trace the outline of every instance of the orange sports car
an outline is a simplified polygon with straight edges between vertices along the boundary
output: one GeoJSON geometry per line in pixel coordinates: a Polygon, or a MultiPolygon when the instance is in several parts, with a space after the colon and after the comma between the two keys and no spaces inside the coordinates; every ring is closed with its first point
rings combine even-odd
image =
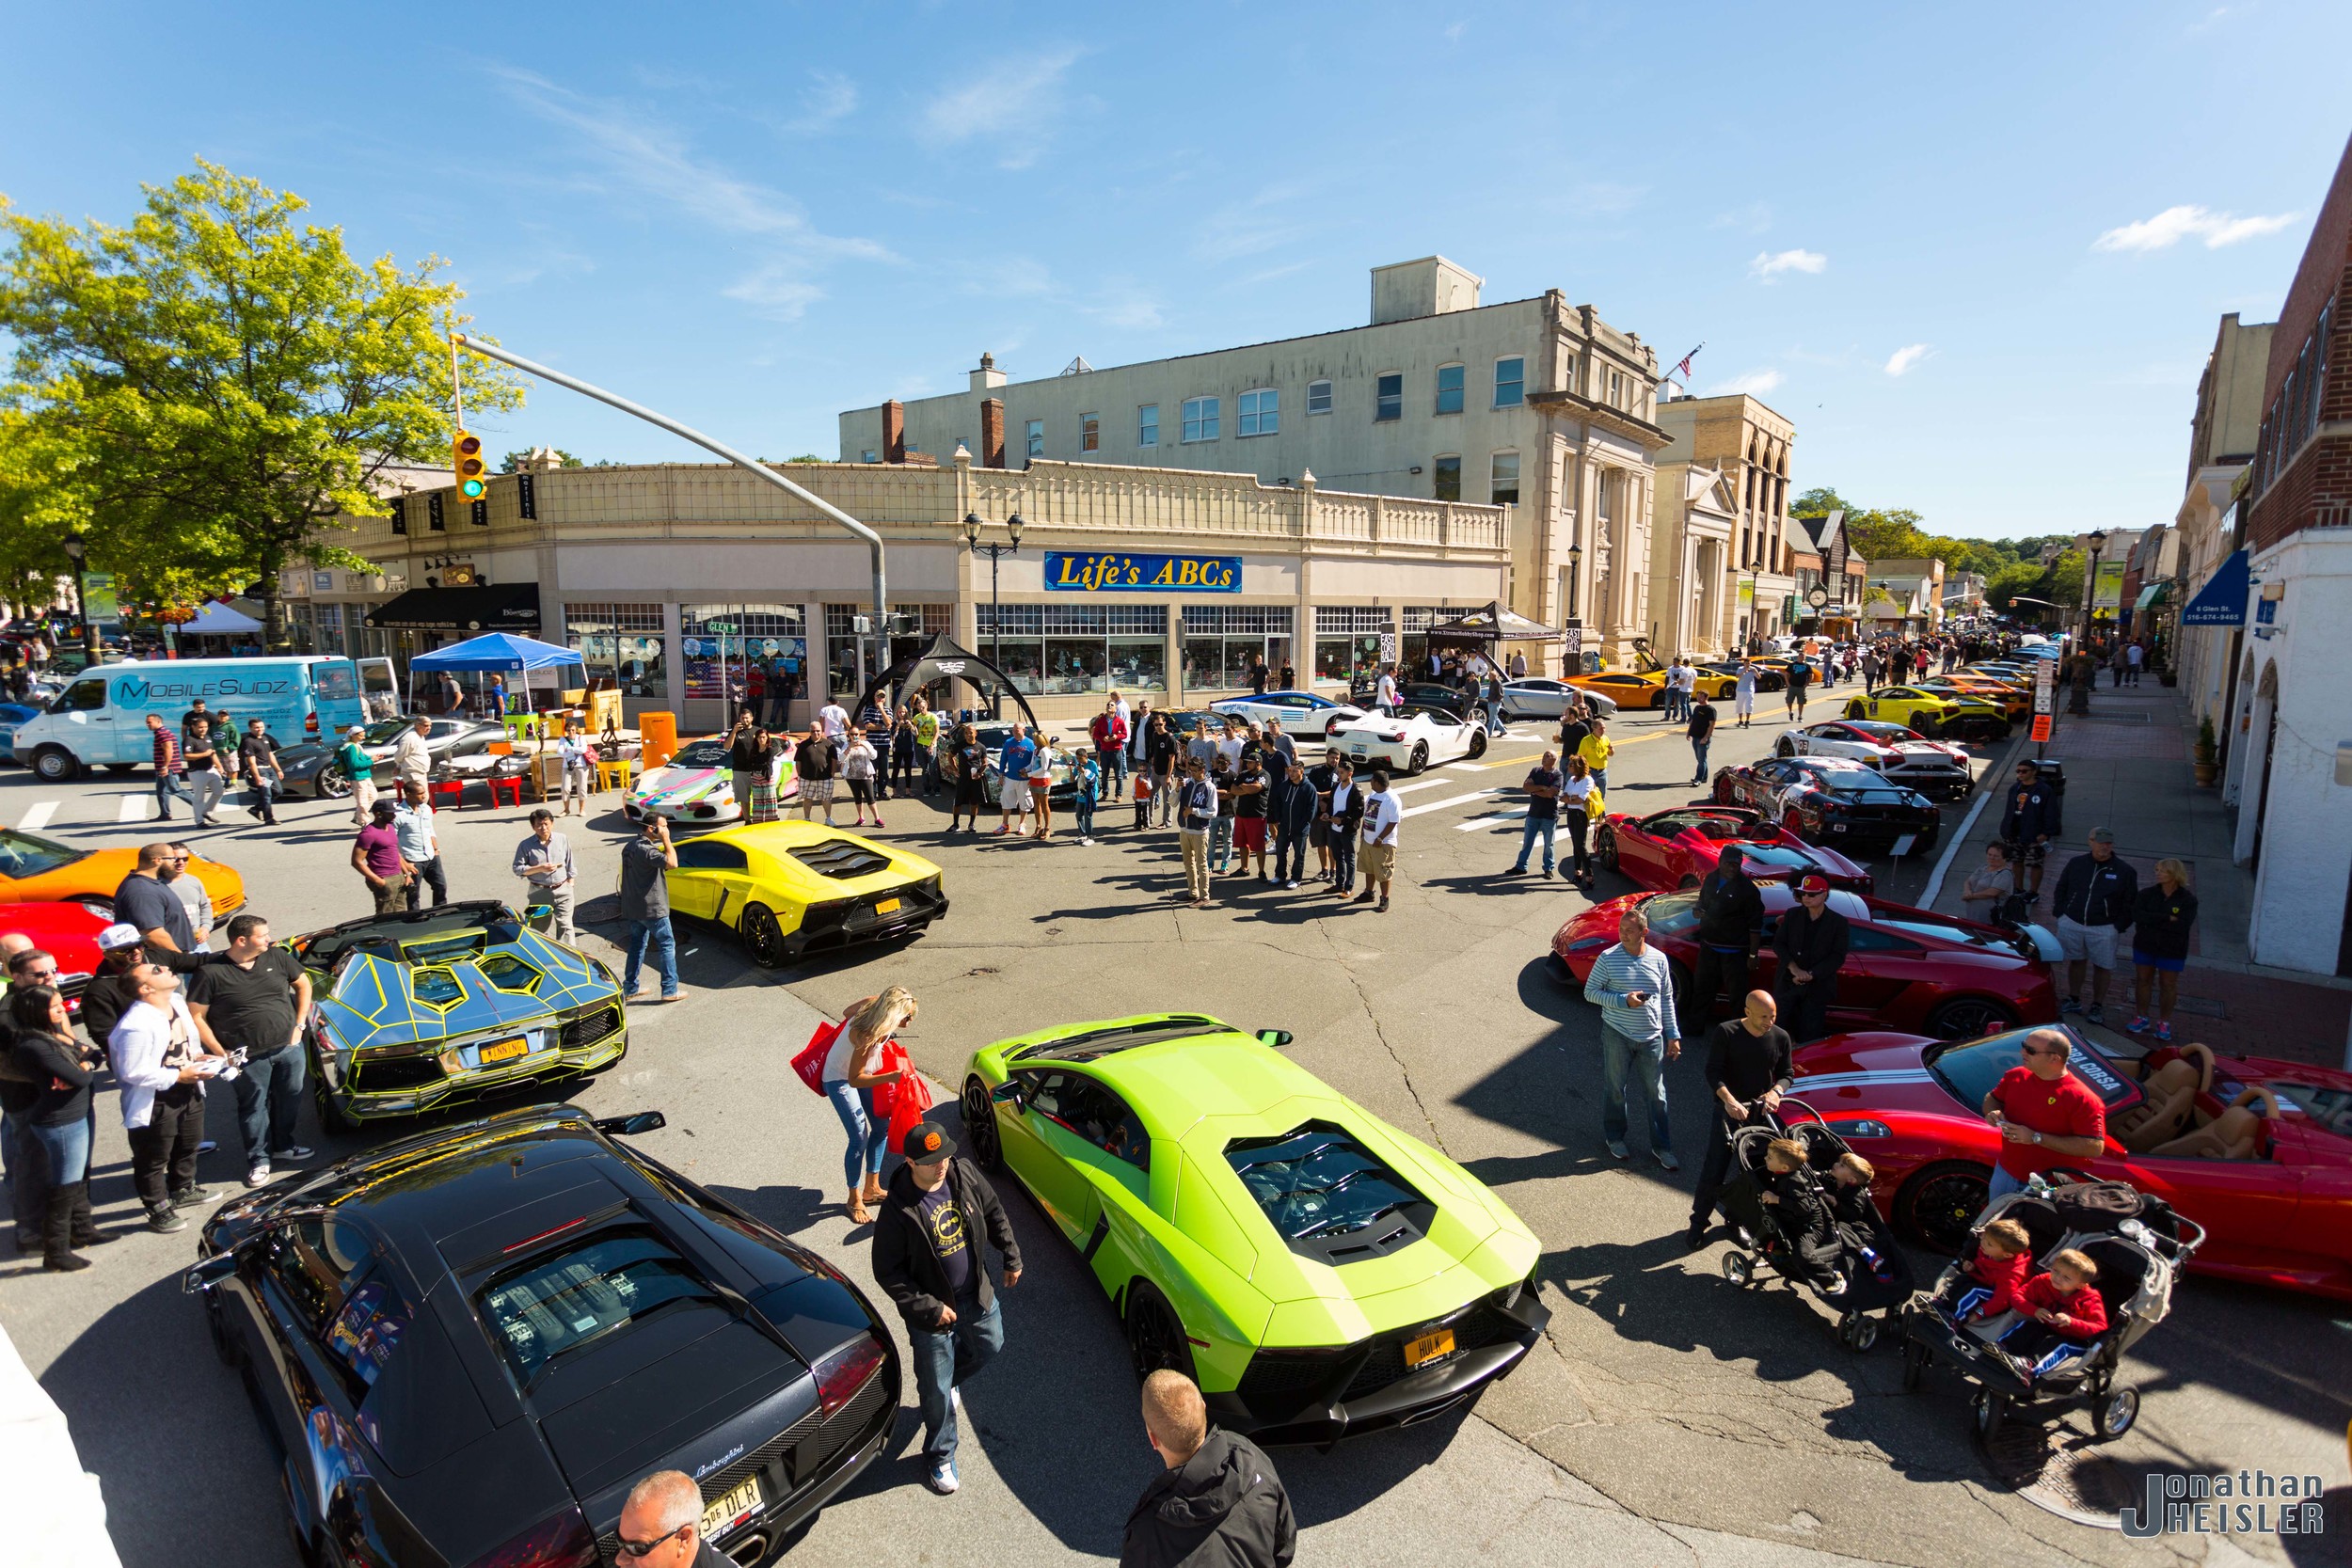
{"type": "MultiPolygon", "coordinates": [[[[120,882],[136,868],[138,850],[135,847],[89,850],[15,830],[0,829],[0,903],[49,901],[76,903],[101,918],[112,919],[114,895],[120,882]]],[[[216,921],[224,922],[246,902],[242,876],[225,864],[196,856],[184,874],[198,876],[212,901],[216,921]]]]}

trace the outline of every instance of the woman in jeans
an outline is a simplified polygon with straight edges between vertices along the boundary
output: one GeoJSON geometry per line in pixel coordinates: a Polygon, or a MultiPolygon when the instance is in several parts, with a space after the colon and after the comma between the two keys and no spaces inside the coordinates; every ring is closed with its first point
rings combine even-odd
{"type": "Polygon", "coordinates": [[[30,1131],[46,1153],[51,1180],[43,1234],[44,1271],[70,1272],[90,1266],[72,1249],[115,1239],[97,1230],[87,1190],[92,1138],[92,1075],[103,1053],[103,1048],[84,1045],[73,1037],[72,1017],[61,992],[46,985],[24,985],[9,992],[8,1016],[15,1034],[15,1060],[42,1086],[26,1118],[30,1131]]]}
{"type": "Polygon", "coordinates": [[[1573,872],[1577,883],[1589,889],[1593,881],[1588,850],[1589,812],[1588,801],[1597,785],[1586,759],[1581,755],[1566,757],[1564,767],[1564,781],[1556,801],[1560,822],[1567,831],[1571,841],[1573,872]]]}
{"type": "Polygon", "coordinates": [[[877,1072],[881,1053],[897,1030],[914,1018],[917,1006],[910,992],[896,985],[850,1007],[827,1054],[822,1076],[824,1091],[841,1118],[848,1140],[845,1155],[845,1176],[850,1191],[846,1210],[852,1224],[870,1224],[872,1216],[867,1205],[885,1196],[880,1174],[886,1148],[889,1116],[877,1106],[875,1089],[898,1081],[898,1071],[877,1072]]]}

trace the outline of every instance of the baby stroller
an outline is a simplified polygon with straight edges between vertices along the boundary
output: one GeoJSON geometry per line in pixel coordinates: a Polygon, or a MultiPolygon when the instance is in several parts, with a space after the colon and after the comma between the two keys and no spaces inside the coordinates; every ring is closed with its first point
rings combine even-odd
{"type": "MultiPolygon", "coordinates": [[[[1858,1354],[1872,1349],[1882,1329],[1896,1327],[1896,1311],[1915,1293],[1915,1275],[1875,1205],[1865,1203],[1867,1220],[1860,1226],[1841,1222],[1843,1291],[1831,1296],[1814,1279],[1796,1251],[1796,1241],[1772,1206],[1764,1203],[1767,1146],[1775,1138],[1789,1137],[1806,1146],[1808,1168],[1828,1191],[1831,1168],[1851,1149],[1817,1117],[1791,1127],[1766,1117],[1764,1123],[1734,1129],[1732,1168],[1720,1200],[1743,1243],[1722,1259],[1724,1276],[1740,1287],[1759,1283],[1759,1262],[1793,1285],[1804,1288],[1838,1315],[1836,1330],[1840,1344],[1858,1354]]],[[[1803,1102],[1783,1101],[1783,1112],[1803,1102]]]]}
{"type": "Polygon", "coordinates": [[[2094,1441],[2108,1441],[2125,1434],[2137,1421],[2140,1402],[2137,1389],[2113,1386],[2122,1356],[2168,1314],[2173,1276],[2201,1244],[2205,1232],[2161,1199],[2120,1182],[2081,1181],[2050,1186],[2038,1174],[2026,1189],[1994,1200],[1974,1222],[1966,1248],[1937,1281],[1940,1291],[1972,1258],[1984,1226],[1998,1218],[2015,1219],[2028,1231],[2037,1266],[2046,1269],[2050,1256],[2068,1247],[2084,1252],[2098,1267],[2095,1288],[2106,1305],[2109,1325],[2084,1353],[2035,1375],[1997,1350],[2000,1338],[2022,1320],[2010,1311],[1979,1323],[1958,1323],[1926,1293],[1906,1306],[1903,1387],[1916,1389],[1930,1365],[1943,1360],[1978,1386],[1972,1403],[1979,1438],[1990,1444],[2013,1414],[2058,1415],[2078,1408],[2091,1412],[2094,1441]]]}

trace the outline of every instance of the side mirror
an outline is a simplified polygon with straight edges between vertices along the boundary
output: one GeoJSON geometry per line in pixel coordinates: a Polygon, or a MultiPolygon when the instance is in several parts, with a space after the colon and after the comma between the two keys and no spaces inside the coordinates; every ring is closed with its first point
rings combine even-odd
{"type": "Polygon", "coordinates": [[[1286,1047],[1293,1042],[1295,1037],[1291,1032],[1278,1029],[1259,1030],[1256,1037],[1262,1042],[1270,1047],[1278,1050],[1286,1047]]]}
{"type": "Polygon", "coordinates": [[[206,1257],[185,1272],[182,1284],[183,1293],[196,1293],[206,1290],[232,1276],[236,1271],[238,1261],[234,1251],[225,1251],[206,1257]]]}
{"type": "Polygon", "coordinates": [[[666,1117],[658,1110],[641,1112],[620,1117],[595,1119],[593,1124],[597,1132],[610,1135],[637,1135],[651,1132],[666,1127],[666,1117]]]}
{"type": "Polygon", "coordinates": [[[992,1102],[1001,1104],[1011,1104],[1017,1107],[1024,1103],[1023,1088],[1019,1081],[1009,1079],[993,1089],[990,1096],[992,1102]]]}

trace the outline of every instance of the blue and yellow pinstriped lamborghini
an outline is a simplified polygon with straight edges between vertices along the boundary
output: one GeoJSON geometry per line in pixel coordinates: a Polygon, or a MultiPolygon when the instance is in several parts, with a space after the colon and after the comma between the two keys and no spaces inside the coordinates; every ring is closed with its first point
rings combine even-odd
{"type": "Polygon", "coordinates": [[[288,945],[312,975],[316,1000],[308,1028],[313,1084],[324,1123],[339,1130],[586,1076],[616,1065],[626,1051],[626,1010],[617,979],[602,962],[529,930],[513,909],[499,901],[469,901],[402,914],[365,917],[298,938],[288,945]]]}

